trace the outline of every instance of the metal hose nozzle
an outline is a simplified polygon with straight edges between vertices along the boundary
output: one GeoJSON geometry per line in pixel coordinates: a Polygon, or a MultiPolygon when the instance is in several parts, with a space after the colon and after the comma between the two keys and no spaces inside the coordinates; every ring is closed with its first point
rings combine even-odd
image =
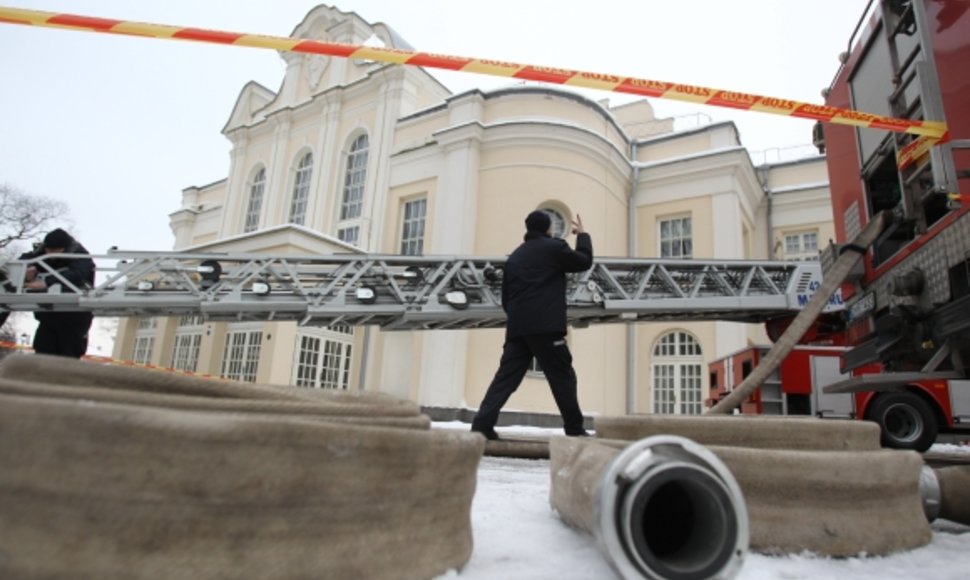
{"type": "Polygon", "coordinates": [[[597,536],[614,569],[625,579],[668,579],[687,580],[735,577],[748,550],[749,524],[744,499],[732,474],[714,454],[690,440],[679,436],[661,435],[639,441],[626,448],[607,466],[598,487],[594,505],[599,528],[597,536]]]}

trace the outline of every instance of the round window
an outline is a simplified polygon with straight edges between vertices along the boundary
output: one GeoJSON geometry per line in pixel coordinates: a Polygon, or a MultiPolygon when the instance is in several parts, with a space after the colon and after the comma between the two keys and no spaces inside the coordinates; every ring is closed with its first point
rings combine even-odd
{"type": "Polygon", "coordinates": [[[549,215],[551,219],[551,237],[563,238],[568,234],[566,218],[556,210],[549,208],[541,208],[541,210],[549,215]]]}

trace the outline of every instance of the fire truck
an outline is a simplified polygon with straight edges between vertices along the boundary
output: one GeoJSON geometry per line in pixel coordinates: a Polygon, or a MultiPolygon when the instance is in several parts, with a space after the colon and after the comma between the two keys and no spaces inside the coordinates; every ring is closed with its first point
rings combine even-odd
{"type": "MultiPolygon", "coordinates": [[[[853,377],[878,377],[886,374],[878,363],[854,371],[844,371],[842,360],[851,347],[832,344],[800,344],[793,349],[781,364],[739,408],[742,414],[787,415],[801,415],[828,418],[873,420],[881,424],[883,445],[925,451],[935,440],[938,433],[965,433],[970,438],[970,381],[959,379],[933,379],[911,380],[904,385],[887,384],[885,389],[870,387],[865,390],[853,389],[849,392],[826,392],[827,388],[853,380],[853,377]]],[[[709,402],[714,402],[722,398],[742,381],[761,361],[769,349],[768,344],[746,348],[711,362],[709,366],[710,380],[709,402]]]]}
{"type": "MultiPolygon", "coordinates": [[[[742,407],[747,412],[851,416],[880,423],[885,446],[926,450],[940,432],[970,427],[970,384],[966,365],[970,365],[970,77],[966,68],[970,58],[970,3],[958,0],[874,0],[869,3],[852,36],[833,82],[823,93],[829,106],[854,109],[904,119],[945,122],[948,130],[941,140],[917,142],[919,135],[829,124],[815,126],[814,142],[827,157],[836,239],[821,255],[823,272],[842,251],[865,251],[863,259],[841,288],[846,307],[839,320],[825,319],[826,338],[814,331],[792,352],[763,389],[742,407]],[[869,249],[854,247],[850,242],[874,216],[888,210],[893,219],[869,249]]],[[[717,398],[757,360],[763,349],[755,347],[711,363],[712,400],[717,398]]]]}

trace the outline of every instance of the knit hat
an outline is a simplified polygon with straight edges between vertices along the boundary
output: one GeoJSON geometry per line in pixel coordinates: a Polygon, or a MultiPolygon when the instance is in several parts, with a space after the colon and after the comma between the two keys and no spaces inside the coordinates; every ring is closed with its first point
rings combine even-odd
{"type": "Polygon", "coordinates": [[[65,249],[69,247],[73,239],[67,232],[59,228],[54,230],[53,230],[46,235],[43,242],[43,247],[50,249],[65,249]]]}
{"type": "Polygon", "coordinates": [[[548,213],[540,210],[537,210],[530,213],[525,220],[526,228],[528,232],[533,232],[546,233],[549,229],[551,225],[551,218],[548,213]]]}

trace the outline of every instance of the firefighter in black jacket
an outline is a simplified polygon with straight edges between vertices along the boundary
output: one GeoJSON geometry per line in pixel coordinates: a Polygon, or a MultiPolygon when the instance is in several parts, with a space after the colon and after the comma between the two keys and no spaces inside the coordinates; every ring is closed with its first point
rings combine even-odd
{"type": "MultiPolygon", "coordinates": [[[[35,318],[39,323],[34,338],[33,347],[36,353],[80,358],[86,353],[88,342],[88,335],[94,316],[89,312],[35,312],[35,318]]],[[[95,276],[95,264],[91,258],[54,258],[44,261],[50,268],[56,270],[61,277],[78,287],[90,286],[94,284],[95,276]]],[[[49,254],[89,254],[89,252],[67,232],[58,228],[48,233],[45,237],[43,243],[38,249],[21,255],[19,259],[30,259],[49,254]]],[[[60,283],[57,277],[51,274],[47,269],[31,266],[27,268],[25,289],[45,292],[49,287],[60,283]]]]}
{"type": "Polygon", "coordinates": [[[550,237],[551,219],[545,211],[534,211],[527,216],[524,242],[507,258],[502,283],[502,304],[507,316],[506,336],[499,367],[472,422],[472,431],[481,433],[490,440],[499,439],[494,429],[501,409],[522,381],[534,356],[548,381],[563,420],[565,435],[578,436],[586,435],[583,425],[583,416],[577,399],[577,381],[570,352],[566,343],[566,272],[583,272],[593,265],[592,239],[584,230],[579,216],[573,221],[572,230],[577,236],[575,251],[564,240],[550,237]]]}

